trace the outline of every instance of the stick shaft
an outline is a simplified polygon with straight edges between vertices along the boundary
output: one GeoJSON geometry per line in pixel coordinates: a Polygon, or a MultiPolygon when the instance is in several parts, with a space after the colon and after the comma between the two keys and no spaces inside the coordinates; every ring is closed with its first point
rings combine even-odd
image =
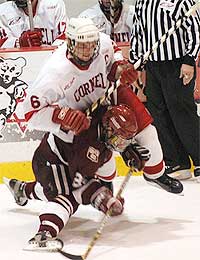
{"type": "MultiPolygon", "coordinates": [[[[93,237],[85,253],[82,257],[84,259],[86,259],[89,254],[96,243],[97,239],[98,240],[102,233],[102,231],[104,227],[111,215],[111,210],[108,210],[107,212],[102,219],[102,220],[99,227],[93,237]]],[[[116,195],[116,198],[120,197],[126,186],[133,172],[137,172],[136,171],[134,168],[130,168],[130,169],[124,179],[116,195]]]]}
{"type": "Polygon", "coordinates": [[[28,10],[29,20],[30,30],[33,31],[34,30],[33,15],[32,5],[31,0],[27,0],[27,4],[28,10]]]}

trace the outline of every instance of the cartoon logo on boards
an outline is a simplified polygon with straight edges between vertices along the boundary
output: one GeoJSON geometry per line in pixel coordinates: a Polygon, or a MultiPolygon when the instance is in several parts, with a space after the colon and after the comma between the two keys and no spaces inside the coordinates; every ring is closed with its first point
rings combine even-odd
{"type": "Polygon", "coordinates": [[[6,59],[0,57],[0,132],[5,126],[7,121],[8,122],[14,122],[18,123],[19,126],[22,131],[26,130],[22,127],[20,127],[20,124],[19,119],[15,113],[16,108],[18,103],[23,101],[26,94],[25,90],[28,86],[25,82],[19,79],[23,72],[23,68],[24,68],[26,64],[26,60],[22,57],[19,57],[15,59],[10,59],[12,58],[6,59]]]}

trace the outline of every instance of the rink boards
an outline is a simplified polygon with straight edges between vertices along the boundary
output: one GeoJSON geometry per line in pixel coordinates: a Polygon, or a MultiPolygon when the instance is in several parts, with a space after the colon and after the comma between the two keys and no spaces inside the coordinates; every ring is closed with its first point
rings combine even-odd
{"type": "Polygon", "coordinates": [[[30,162],[34,151],[37,146],[42,135],[42,133],[34,132],[27,132],[26,125],[22,110],[23,101],[26,95],[26,90],[32,83],[35,79],[39,71],[42,67],[55,48],[51,47],[40,47],[42,48],[6,49],[1,49],[0,52],[0,130],[2,128],[0,140],[0,183],[3,175],[4,176],[20,178],[28,180],[33,178],[30,162]],[[5,111],[10,111],[11,116],[6,115],[5,111]],[[5,126],[3,123],[6,117],[6,121],[5,126]]]}
{"type": "MultiPolygon", "coordinates": [[[[33,180],[33,175],[31,165],[31,161],[33,154],[41,139],[43,133],[35,131],[30,132],[26,128],[26,123],[22,111],[23,101],[26,95],[26,90],[32,83],[35,79],[39,71],[55,49],[54,47],[42,47],[34,49],[29,48],[19,49],[1,49],[0,52],[0,129],[2,128],[0,140],[0,183],[2,180],[2,176],[13,177],[25,180],[33,180]],[[3,123],[5,120],[5,111],[9,111],[13,114],[7,118],[4,126],[3,123]]],[[[120,156],[116,155],[116,162],[118,175],[125,175],[129,169],[124,164],[120,156]]],[[[128,49],[127,44],[121,44],[122,49],[125,57],[128,57],[128,49]]]]}
{"type": "MultiPolygon", "coordinates": [[[[32,171],[31,162],[32,161],[21,161],[17,162],[1,162],[0,165],[0,183],[2,183],[2,177],[5,176],[9,178],[14,178],[23,180],[28,181],[34,180],[34,176],[32,171]]],[[[116,160],[117,170],[118,176],[124,176],[128,173],[129,169],[124,163],[120,156],[116,156],[115,158],[116,160]]],[[[141,172],[137,173],[139,174],[135,174],[134,172],[135,177],[137,175],[141,175],[141,172]]]]}

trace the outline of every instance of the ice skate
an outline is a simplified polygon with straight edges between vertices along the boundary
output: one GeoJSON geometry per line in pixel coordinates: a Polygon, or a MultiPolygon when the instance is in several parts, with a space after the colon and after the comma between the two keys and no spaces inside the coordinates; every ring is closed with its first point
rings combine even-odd
{"type": "Polygon", "coordinates": [[[19,180],[6,178],[7,177],[3,177],[3,181],[7,187],[8,187],[14,198],[17,204],[21,206],[25,206],[28,202],[28,200],[25,194],[24,185],[25,187],[25,182],[19,180]]]}
{"type": "Polygon", "coordinates": [[[144,174],[143,176],[146,181],[150,184],[155,186],[159,188],[161,188],[171,193],[182,195],[183,187],[182,183],[180,181],[173,178],[164,173],[163,175],[156,179],[151,179],[144,174]]]}
{"type": "Polygon", "coordinates": [[[56,252],[62,249],[63,247],[63,241],[57,238],[52,238],[52,237],[49,231],[40,231],[32,238],[28,241],[28,245],[23,249],[26,251],[43,251],[56,252]]]}
{"type": "Polygon", "coordinates": [[[178,165],[176,166],[166,166],[165,171],[165,173],[171,177],[176,179],[179,180],[186,180],[192,178],[192,174],[190,169],[186,167],[182,167],[178,165]]]}

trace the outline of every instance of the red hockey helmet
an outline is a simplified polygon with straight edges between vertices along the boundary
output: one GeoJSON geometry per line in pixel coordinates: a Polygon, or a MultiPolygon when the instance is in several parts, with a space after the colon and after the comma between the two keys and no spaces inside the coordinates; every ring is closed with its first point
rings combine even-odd
{"type": "Polygon", "coordinates": [[[134,112],[129,106],[124,104],[109,107],[107,111],[105,113],[102,119],[103,132],[104,140],[107,145],[114,150],[120,151],[124,149],[130,142],[133,137],[137,134],[138,128],[136,117],[134,112]]]}

